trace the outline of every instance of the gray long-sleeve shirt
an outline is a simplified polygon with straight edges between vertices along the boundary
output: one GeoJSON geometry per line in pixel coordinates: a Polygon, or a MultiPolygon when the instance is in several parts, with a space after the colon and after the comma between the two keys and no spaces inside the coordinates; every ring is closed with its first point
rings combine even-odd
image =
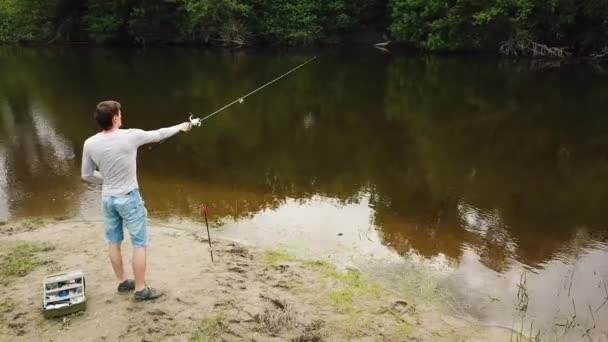
{"type": "Polygon", "coordinates": [[[109,196],[118,196],[126,194],[133,190],[138,188],[136,161],[138,147],[149,143],[158,142],[174,135],[179,132],[183,124],[152,131],[145,131],[138,129],[119,129],[109,133],[99,133],[87,139],[84,143],[81,174],[83,179],[93,184],[102,184],[102,194],[109,196]]]}

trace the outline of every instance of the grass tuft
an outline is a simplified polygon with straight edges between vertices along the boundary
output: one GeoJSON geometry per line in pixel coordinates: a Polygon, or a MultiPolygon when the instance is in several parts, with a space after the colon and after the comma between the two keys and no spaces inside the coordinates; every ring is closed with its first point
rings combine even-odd
{"type": "Polygon", "coordinates": [[[329,298],[331,302],[340,312],[345,313],[350,313],[354,310],[353,304],[354,294],[352,290],[348,289],[332,289],[329,293],[329,298]]]}
{"type": "Polygon", "coordinates": [[[269,265],[274,266],[280,263],[281,262],[294,260],[295,258],[288,253],[284,251],[278,250],[268,250],[263,253],[263,254],[262,258],[265,263],[269,265]]]}
{"type": "Polygon", "coordinates": [[[219,339],[225,328],[225,316],[223,312],[219,312],[219,313],[209,318],[202,320],[190,338],[190,342],[209,342],[219,340],[219,339]]]}
{"type": "Polygon", "coordinates": [[[47,263],[41,260],[37,256],[37,254],[54,250],[54,247],[48,244],[21,243],[12,247],[4,254],[0,256],[0,281],[6,283],[15,278],[22,277],[28,274],[38,267],[47,263]]]}

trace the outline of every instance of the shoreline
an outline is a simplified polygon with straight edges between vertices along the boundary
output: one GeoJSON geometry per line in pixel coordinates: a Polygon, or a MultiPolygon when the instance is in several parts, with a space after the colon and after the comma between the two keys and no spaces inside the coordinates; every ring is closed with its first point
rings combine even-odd
{"type": "Polygon", "coordinates": [[[181,50],[187,51],[191,50],[205,52],[234,53],[271,53],[282,54],[286,53],[299,54],[312,54],[341,53],[353,50],[357,51],[366,50],[388,56],[476,59],[483,61],[488,59],[511,63],[527,63],[532,70],[577,65],[590,66],[599,68],[608,62],[608,58],[597,58],[591,55],[572,55],[567,57],[559,58],[548,56],[508,56],[497,51],[483,50],[432,51],[416,48],[400,43],[393,43],[386,47],[377,47],[374,42],[346,44],[342,43],[336,44],[319,44],[308,46],[278,46],[256,45],[235,47],[216,45],[184,44],[153,44],[143,45],[101,44],[87,43],[46,44],[24,43],[0,43],[0,49],[23,49],[76,50],[81,49],[94,50],[99,49],[111,51],[118,51],[127,50],[131,51],[162,50],[167,47],[174,51],[181,50]]]}
{"type": "MultiPolygon", "coordinates": [[[[37,225],[35,229],[13,230],[11,235],[5,234],[15,223],[9,223],[0,227],[0,244],[4,253],[27,246],[36,251],[31,257],[33,266],[24,277],[11,277],[0,294],[0,336],[7,339],[30,340],[39,337],[56,340],[133,340],[250,341],[341,341],[345,340],[368,341],[382,340],[399,341],[409,337],[424,341],[453,340],[481,341],[489,336],[507,336],[504,329],[489,327],[449,315],[438,300],[434,303],[405,292],[396,292],[352,269],[342,270],[324,260],[300,259],[280,249],[263,249],[213,237],[215,263],[210,262],[206,235],[151,223],[152,236],[147,276],[150,284],[165,290],[165,295],[154,302],[137,303],[128,295],[118,295],[98,223],[56,221],[37,225]],[[69,269],[82,269],[87,274],[88,290],[87,311],[56,319],[43,319],[40,307],[40,283],[45,273],[69,269]],[[42,244],[47,247],[40,249],[32,248],[42,244]]],[[[125,241],[125,261],[129,260],[129,242],[125,241]]]]}

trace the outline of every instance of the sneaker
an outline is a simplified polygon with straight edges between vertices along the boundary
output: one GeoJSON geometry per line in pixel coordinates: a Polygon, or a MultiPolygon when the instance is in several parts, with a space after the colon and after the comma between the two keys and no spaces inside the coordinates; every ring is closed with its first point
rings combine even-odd
{"type": "Polygon", "coordinates": [[[136,301],[152,300],[153,299],[160,297],[163,293],[159,290],[154,288],[147,287],[143,289],[144,290],[134,292],[134,297],[136,301]]]}
{"type": "Polygon", "coordinates": [[[133,280],[127,279],[118,285],[117,291],[120,293],[125,293],[131,291],[133,291],[135,288],[135,284],[133,280]]]}

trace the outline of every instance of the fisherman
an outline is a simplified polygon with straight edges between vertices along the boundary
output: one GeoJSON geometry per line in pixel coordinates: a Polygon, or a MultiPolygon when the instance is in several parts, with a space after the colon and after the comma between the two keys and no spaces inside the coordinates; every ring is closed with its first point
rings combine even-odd
{"type": "Polygon", "coordinates": [[[162,141],[180,132],[191,131],[192,122],[185,122],[171,127],[150,131],[145,131],[138,129],[120,129],[122,122],[121,103],[114,101],[103,101],[98,104],[94,113],[94,117],[102,131],[88,138],[84,143],[81,174],[83,179],[88,182],[102,185],[102,193],[105,239],[109,246],[110,261],[119,284],[117,289],[119,293],[134,291],[134,298],[138,301],[154,299],[162,295],[160,290],[145,286],[145,276],[148,238],[147,223],[147,211],[140,193],[136,173],[136,161],[138,146],[162,141]],[[123,266],[121,248],[123,237],[123,227],[128,230],[133,248],[132,262],[134,281],[125,277],[123,266]]]}

